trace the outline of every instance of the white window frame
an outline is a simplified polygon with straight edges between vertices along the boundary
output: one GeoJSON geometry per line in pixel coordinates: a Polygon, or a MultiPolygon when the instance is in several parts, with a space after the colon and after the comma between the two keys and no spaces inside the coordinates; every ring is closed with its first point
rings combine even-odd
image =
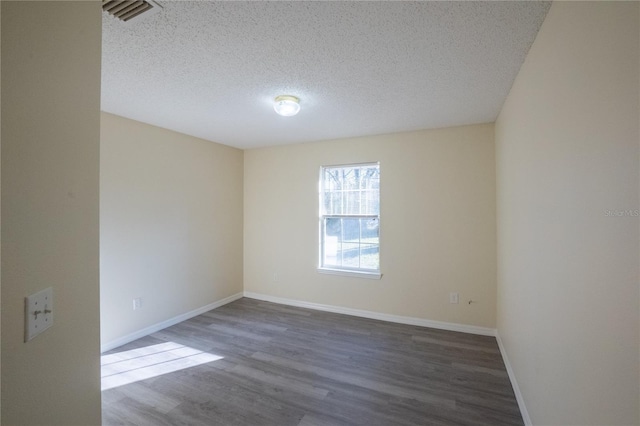
{"type": "MultiPolygon", "coordinates": [[[[318,272],[326,274],[373,279],[381,279],[380,263],[381,247],[380,210],[375,214],[364,214],[360,215],[348,214],[325,214],[324,209],[324,196],[325,192],[324,183],[324,173],[325,169],[336,169],[353,167],[372,166],[377,166],[380,171],[380,162],[368,162],[362,163],[320,166],[319,175],[319,183],[318,187],[319,193],[319,249],[318,272]],[[324,232],[325,218],[339,218],[337,217],[350,218],[363,218],[376,219],[378,222],[378,250],[379,261],[377,270],[372,269],[328,266],[323,265],[325,249],[324,232]]],[[[378,188],[378,199],[380,204],[380,188],[378,188]]]]}

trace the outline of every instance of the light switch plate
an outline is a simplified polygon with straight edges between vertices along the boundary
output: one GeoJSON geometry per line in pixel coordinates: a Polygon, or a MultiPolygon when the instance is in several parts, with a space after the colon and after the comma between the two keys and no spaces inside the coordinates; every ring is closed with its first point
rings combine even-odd
{"type": "Polygon", "coordinates": [[[25,343],[31,340],[36,336],[52,326],[53,322],[53,289],[50,287],[25,298],[25,343]]]}

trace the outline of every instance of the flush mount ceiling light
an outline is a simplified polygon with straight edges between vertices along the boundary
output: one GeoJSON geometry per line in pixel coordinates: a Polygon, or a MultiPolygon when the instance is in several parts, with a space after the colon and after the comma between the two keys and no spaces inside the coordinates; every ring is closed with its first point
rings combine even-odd
{"type": "Polygon", "coordinates": [[[275,98],[274,109],[277,114],[287,117],[296,115],[300,111],[299,98],[288,95],[280,95],[275,98]]]}

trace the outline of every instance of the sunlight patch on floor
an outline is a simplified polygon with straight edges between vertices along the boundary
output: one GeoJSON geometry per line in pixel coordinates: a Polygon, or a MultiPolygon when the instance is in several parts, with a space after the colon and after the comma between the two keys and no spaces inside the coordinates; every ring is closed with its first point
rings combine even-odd
{"type": "Polygon", "coordinates": [[[106,355],[101,357],[102,390],[105,390],[188,368],[222,359],[222,357],[172,342],[164,343],[106,355]]]}

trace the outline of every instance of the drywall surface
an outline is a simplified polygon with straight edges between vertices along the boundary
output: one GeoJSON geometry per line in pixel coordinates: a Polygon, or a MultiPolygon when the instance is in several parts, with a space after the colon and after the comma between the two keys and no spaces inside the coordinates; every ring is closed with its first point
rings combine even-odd
{"type": "Polygon", "coordinates": [[[99,138],[100,115],[101,8],[99,2],[23,2],[1,1],[2,52],[1,99],[2,121],[2,179],[2,307],[2,420],[2,425],[95,425],[101,422],[99,342],[99,138]],[[24,343],[24,297],[48,287],[53,287],[54,303],[54,325],[29,343],[24,343]]]}
{"type": "Polygon", "coordinates": [[[495,176],[493,124],[442,129],[266,148],[245,151],[244,291],[301,301],[446,322],[494,328],[495,324],[495,176]],[[320,166],[360,163],[380,161],[381,177],[380,257],[382,278],[377,280],[322,274],[317,272],[319,244],[319,208],[318,187],[320,166]],[[449,304],[449,292],[459,292],[460,304],[449,304]]]}
{"type": "Polygon", "coordinates": [[[594,425],[639,424],[639,217],[638,107],[639,73],[639,5],[635,2],[554,2],[507,99],[496,124],[498,227],[498,330],[533,424],[594,425]]]}
{"type": "Polygon", "coordinates": [[[101,119],[100,225],[101,307],[101,339],[106,343],[232,295],[242,291],[243,151],[102,112],[101,119]],[[133,311],[134,298],[141,298],[141,308],[133,311]]]}

